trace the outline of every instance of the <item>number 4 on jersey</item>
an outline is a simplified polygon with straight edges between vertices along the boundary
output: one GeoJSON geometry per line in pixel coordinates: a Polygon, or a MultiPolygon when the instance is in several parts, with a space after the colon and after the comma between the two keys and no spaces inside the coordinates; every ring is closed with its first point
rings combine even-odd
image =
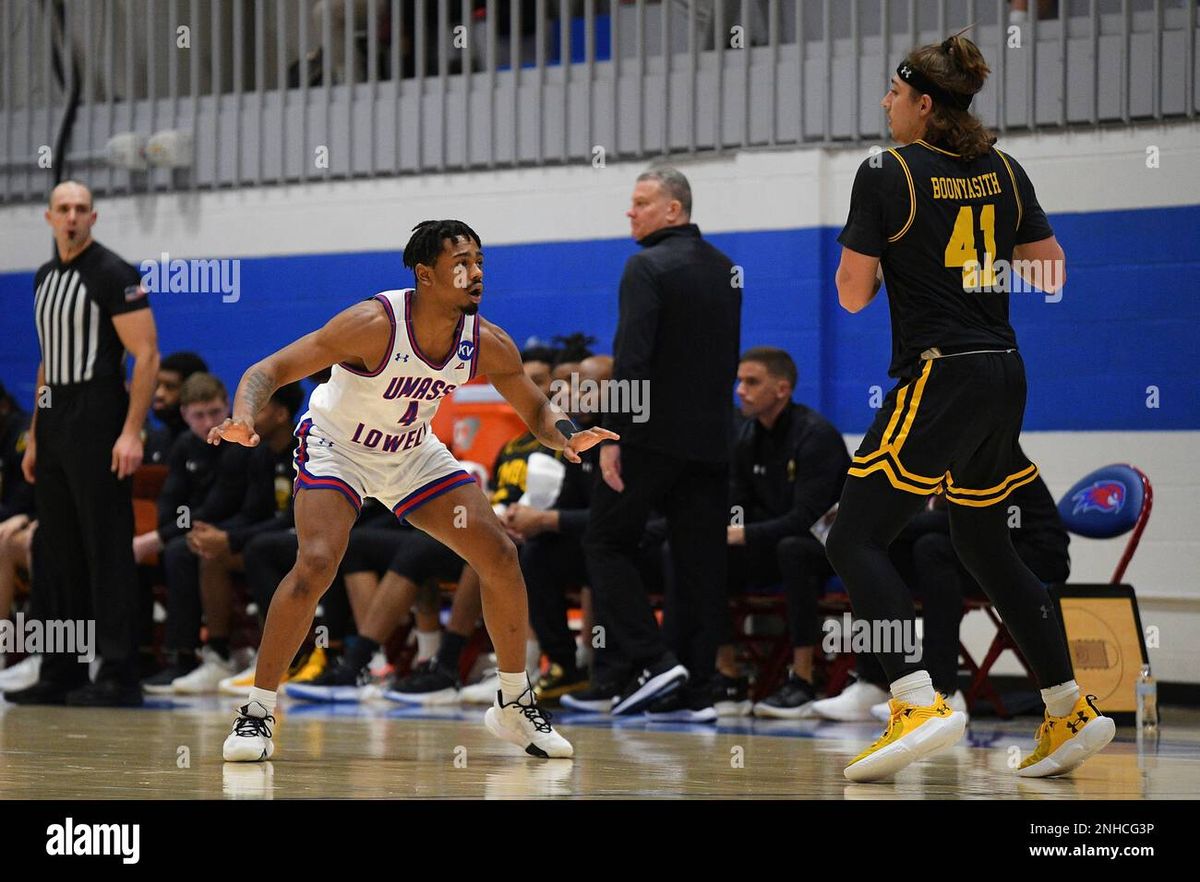
{"type": "Polygon", "coordinates": [[[410,401],[404,414],[398,422],[399,425],[408,426],[412,424],[416,419],[418,415],[418,405],[416,401],[410,401]]]}
{"type": "Polygon", "coordinates": [[[964,290],[977,291],[981,289],[989,289],[997,283],[994,262],[996,253],[995,228],[995,207],[992,203],[981,206],[980,221],[984,242],[984,259],[980,261],[976,245],[973,206],[960,207],[951,237],[946,246],[944,257],[944,265],[949,268],[962,267],[964,290]]]}

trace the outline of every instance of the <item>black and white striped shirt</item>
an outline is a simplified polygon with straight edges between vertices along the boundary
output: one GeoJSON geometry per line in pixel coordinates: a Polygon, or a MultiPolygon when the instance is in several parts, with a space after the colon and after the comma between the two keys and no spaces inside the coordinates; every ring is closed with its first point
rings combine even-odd
{"type": "Polygon", "coordinates": [[[57,255],[39,269],[35,278],[35,316],[47,384],[51,386],[80,383],[112,377],[124,377],[124,347],[112,323],[112,317],[148,307],[148,299],[137,270],[94,240],[85,250],[65,265],[57,255]]]}

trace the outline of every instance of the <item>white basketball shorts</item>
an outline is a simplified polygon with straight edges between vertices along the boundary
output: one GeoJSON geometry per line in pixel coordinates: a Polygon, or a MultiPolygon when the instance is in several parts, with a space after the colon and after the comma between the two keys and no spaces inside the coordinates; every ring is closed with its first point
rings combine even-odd
{"type": "Polygon", "coordinates": [[[441,441],[431,433],[413,449],[393,455],[358,453],[351,445],[328,439],[309,417],[300,422],[294,433],[300,442],[294,454],[296,474],[294,493],[306,489],[329,489],[341,492],[356,510],[360,512],[364,498],[375,498],[403,519],[422,505],[453,489],[474,483],[474,478],[466,472],[441,441]]]}

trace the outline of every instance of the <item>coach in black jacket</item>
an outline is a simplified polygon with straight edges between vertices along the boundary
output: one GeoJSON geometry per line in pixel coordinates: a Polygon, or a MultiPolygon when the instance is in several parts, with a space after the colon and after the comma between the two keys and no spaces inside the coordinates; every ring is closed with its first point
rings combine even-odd
{"type": "MultiPolygon", "coordinates": [[[[851,458],[838,430],[817,411],[791,401],[797,378],[796,364],[785,350],[765,346],[748,349],[739,364],[737,389],[742,415],[748,418],[735,437],[731,473],[731,500],[734,522],[728,527],[730,587],[735,594],[750,588],[782,583],[793,650],[792,670],[782,687],[754,709],[757,715],[786,718],[803,717],[803,706],[816,699],[812,686],[813,651],[820,629],[818,603],[824,582],[832,574],[822,545],[812,531],[839,499],[851,458]]],[[[738,699],[732,643],[722,646],[720,687],[722,696],[738,699]]]]}
{"type": "Polygon", "coordinates": [[[634,238],[643,249],[628,260],[620,285],[620,314],[614,345],[614,380],[625,405],[606,415],[605,426],[620,434],[621,442],[603,446],[600,456],[601,482],[595,489],[585,547],[596,604],[596,622],[614,649],[634,664],[634,676],[619,691],[613,714],[630,714],[646,709],[674,718],[713,719],[711,684],[725,610],[726,555],[725,530],[728,520],[728,436],[739,349],[741,299],[740,278],[728,257],[705,241],[691,219],[691,190],[686,178],[674,168],[657,168],[639,175],[628,213],[634,238]],[[670,630],[676,644],[668,649],[651,610],[636,563],[638,545],[652,506],[667,516],[679,603],[667,615],[679,616],[670,630]]]}

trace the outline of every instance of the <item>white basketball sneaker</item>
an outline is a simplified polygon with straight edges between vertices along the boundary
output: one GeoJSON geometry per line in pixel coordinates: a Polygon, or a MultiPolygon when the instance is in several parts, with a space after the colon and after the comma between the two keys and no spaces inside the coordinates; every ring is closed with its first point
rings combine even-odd
{"type": "Polygon", "coordinates": [[[5,668],[0,675],[0,691],[18,691],[33,685],[39,678],[41,663],[41,655],[28,655],[24,660],[5,668]]]}
{"type": "Polygon", "coordinates": [[[874,719],[871,710],[874,705],[887,701],[890,697],[888,692],[879,687],[861,680],[856,680],[835,697],[815,701],[809,707],[813,714],[824,719],[843,722],[870,721],[874,719]]]}
{"type": "Polygon", "coordinates": [[[550,723],[550,715],[536,705],[532,688],[528,686],[515,702],[502,703],[502,692],[497,691],[493,705],[485,714],[485,725],[492,734],[519,747],[528,755],[544,758],[569,758],[573,756],[573,746],[554,730],[550,723]]]}
{"type": "Polygon", "coordinates": [[[235,720],[232,731],[224,742],[223,751],[224,760],[228,762],[255,762],[269,759],[273,753],[272,728],[276,720],[259,701],[252,701],[238,708],[238,716],[235,720]]]}
{"type": "Polygon", "coordinates": [[[492,704],[500,687],[500,682],[496,667],[484,671],[482,679],[477,683],[464,687],[460,692],[460,699],[463,703],[474,704],[492,704]]]}
{"type": "Polygon", "coordinates": [[[174,680],[171,685],[176,694],[207,694],[217,692],[222,682],[235,674],[234,663],[230,660],[221,658],[219,654],[206,645],[201,651],[201,664],[190,672],[174,680]]]}

